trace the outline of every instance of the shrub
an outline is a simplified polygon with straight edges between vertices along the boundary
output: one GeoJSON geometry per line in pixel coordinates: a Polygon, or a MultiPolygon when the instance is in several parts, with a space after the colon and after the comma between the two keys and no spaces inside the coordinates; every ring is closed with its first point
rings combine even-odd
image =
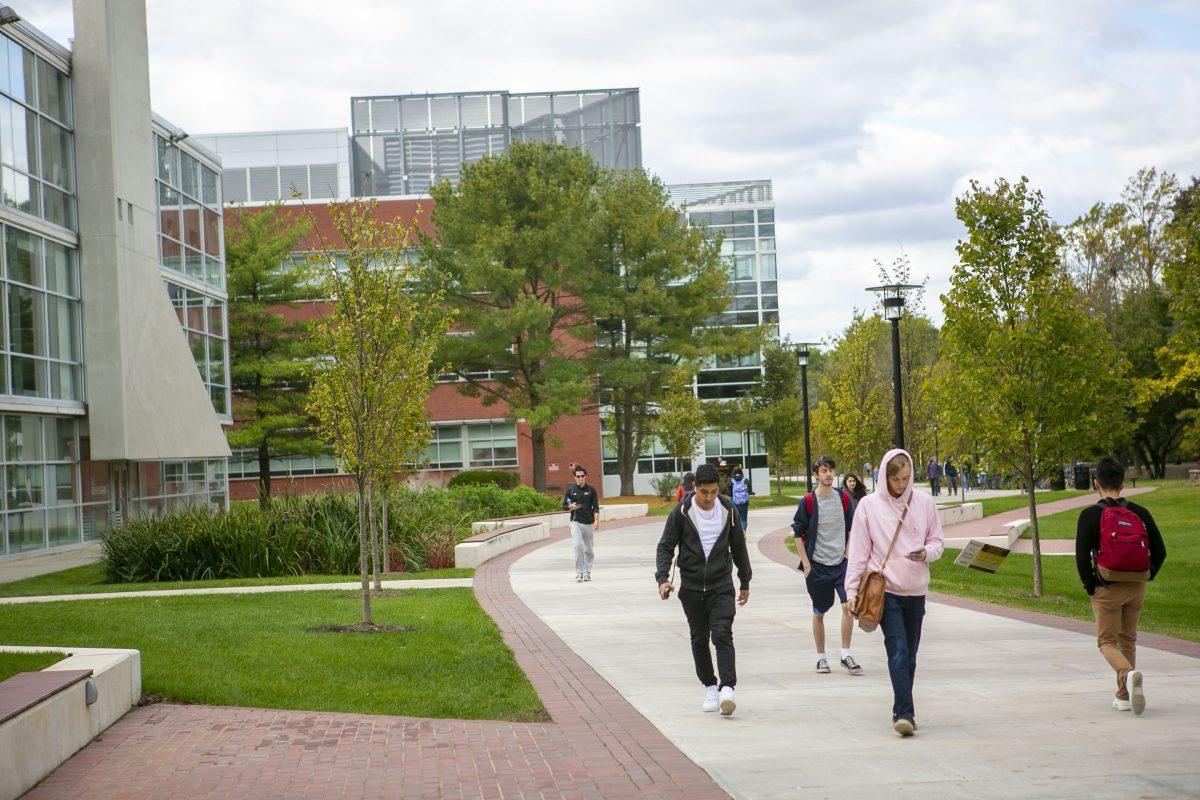
{"type": "MultiPolygon", "coordinates": [[[[359,561],[357,497],[353,493],[276,498],[265,511],[256,505],[238,505],[228,512],[189,508],[161,516],[133,518],[101,538],[107,582],[135,582],[260,577],[300,574],[357,574],[359,561]]],[[[416,571],[453,565],[454,544],[469,535],[473,521],[559,510],[561,501],[523,486],[507,491],[491,483],[456,487],[452,490],[399,488],[389,493],[389,568],[416,571]]],[[[382,496],[376,498],[376,520],[382,524],[382,496]]]]}
{"type": "Polygon", "coordinates": [[[653,486],[658,497],[663,500],[672,500],[678,487],[682,482],[682,476],[675,474],[669,473],[661,476],[651,479],[651,485],[653,486]]]}
{"type": "Polygon", "coordinates": [[[472,471],[468,470],[458,473],[451,478],[448,485],[452,488],[463,486],[494,485],[502,489],[513,489],[519,484],[519,476],[516,472],[479,470],[472,471]]]}

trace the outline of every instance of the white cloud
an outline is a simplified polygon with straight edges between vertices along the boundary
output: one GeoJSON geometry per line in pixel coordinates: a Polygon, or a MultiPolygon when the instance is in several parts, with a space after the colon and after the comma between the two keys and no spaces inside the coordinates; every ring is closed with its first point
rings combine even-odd
{"type": "MultiPolygon", "coordinates": [[[[551,5],[530,0],[496,3],[455,0],[423,4],[354,0],[334,4],[307,0],[208,0],[201,10],[188,0],[150,0],[151,78],[155,110],[191,132],[346,126],[350,95],[505,88],[517,91],[615,86],[641,87],[644,165],[670,182],[773,178],[778,209],[783,330],[802,338],[820,337],[843,327],[853,307],[870,305],[863,288],[875,279],[874,258],[886,262],[907,251],[916,276],[929,274],[933,288],[947,285],[959,230],[952,202],[972,180],[1027,175],[1045,194],[1049,211],[1064,222],[1098,201],[1114,199],[1130,174],[1147,163],[1186,175],[1200,173],[1200,10],[1194,3],[1085,0],[1068,3],[997,0],[971,3],[753,0],[735,4],[702,0],[685,4],[619,0],[551,5]]],[[[41,0],[19,10],[60,42],[72,34],[68,0],[41,0]]],[[[938,320],[936,290],[927,301],[938,320]]]]}

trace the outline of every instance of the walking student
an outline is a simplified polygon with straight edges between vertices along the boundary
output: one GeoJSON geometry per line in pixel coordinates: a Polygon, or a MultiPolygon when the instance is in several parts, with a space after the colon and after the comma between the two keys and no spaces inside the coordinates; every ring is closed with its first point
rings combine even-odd
{"type": "Polygon", "coordinates": [[[684,495],[694,490],[695,481],[695,477],[694,473],[689,471],[683,474],[681,484],[677,487],[675,495],[675,502],[677,503],[683,499],[684,495]]]}
{"type": "Polygon", "coordinates": [[[850,473],[843,478],[843,490],[848,492],[856,503],[862,499],[867,495],[867,489],[864,481],[854,474],[850,473]]]}
{"type": "Polygon", "coordinates": [[[689,625],[691,648],[697,677],[705,687],[702,711],[731,715],[736,706],[734,689],[736,685],[735,654],[732,634],[735,606],[744,606],[748,601],[752,573],[744,532],[732,503],[720,495],[720,475],[710,463],[697,468],[695,489],[670,512],[657,548],[655,578],[660,598],[666,601],[674,589],[672,563],[678,568],[680,583],[678,595],[689,625]],[[735,598],[732,569],[736,565],[739,588],[735,598]],[[710,641],[717,655],[717,675],[713,670],[710,641]]]}
{"type": "Polygon", "coordinates": [[[939,496],[940,492],[941,467],[935,458],[930,458],[926,465],[926,476],[930,484],[932,496],[939,496]]]}
{"type": "Polygon", "coordinates": [[[947,457],[945,461],[943,469],[947,482],[949,494],[952,495],[956,494],[958,490],[958,481],[959,471],[953,461],[953,457],[947,457]]]}
{"type": "Polygon", "coordinates": [[[596,489],[586,482],[587,470],[581,465],[575,465],[574,470],[574,481],[567,489],[563,500],[562,509],[570,511],[570,526],[575,558],[576,582],[586,582],[591,580],[590,574],[593,562],[593,545],[594,533],[598,528],[599,504],[596,489]]]}
{"type": "Polygon", "coordinates": [[[794,536],[803,542],[797,549],[801,559],[800,568],[805,576],[806,587],[812,603],[813,614],[812,625],[817,656],[816,671],[824,675],[831,672],[825,649],[825,615],[833,606],[835,593],[841,604],[841,640],[840,663],[850,675],[862,675],[862,670],[849,651],[854,622],[847,603],[845,580],[847,565],[847,537],[852,525],[856,503],[849,492],[833,487],[836,471],[835,459],[823,454],[811,466],[817,480],[816,489],[803,497],[799,502],[792,525],[794,536]]]}
{"type": "Polygon", "coordinates": [[[1136,669],[1136,643],[1138,619],[1143,606],[1147,582],[1155,578],[1166,558],[1166,549],[1160,532],[1149,510],[1123,499],[1125,466],[1114,458],[1106,457],[1097,462],[1096,483],[1101,500],[1081,512],[1078,520],[1075,553],[1078,574],[1090,598],[1096,620],[1098,648],[1116,674],[1117,689],[1112,708],[1121,711],[1131,710],[1139,716],[1146,708],[1142,672],[1136,669]]]}
{"type": "Polygon", "coordinates": [[[913,696],[915,672],[930,574],[928,564],[938,559],[943,553],[943,534],[935,503],[929,494],[913,491],[914,467],[911,456],[902,449],[892,449],[884,456],[879,466],[885,480],[857,507],[850,539],[846,584],[851,609],[855,608],[860,583],[868,572],[882,570],[885,581],[884,608],[881,623],[894,697],[892,711],[893,729],[902,736],[910,736],[917,730],[913,696]]]}
{"type": "Polygon", "coordinates": [[[741,466],[737,466],[732,471],[729,482],[730,498],[739,515],[743,532],[748,531],[748,511],[750,496],[749,482],[745,477],[741,466]]]}

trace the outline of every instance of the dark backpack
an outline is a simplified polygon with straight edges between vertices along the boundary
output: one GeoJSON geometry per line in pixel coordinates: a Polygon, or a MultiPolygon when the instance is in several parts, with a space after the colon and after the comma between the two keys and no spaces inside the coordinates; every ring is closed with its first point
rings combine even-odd
{"type": "Polygon", "coordinates": [[[1143,573],[1150,570],[1149,538],[1147,529],[1141,517],[1122,502],[1118,505],[1103,506],[1100,522],[1100,541],[1096,561],[1097,568],[1115,572],[1143,573]]]}

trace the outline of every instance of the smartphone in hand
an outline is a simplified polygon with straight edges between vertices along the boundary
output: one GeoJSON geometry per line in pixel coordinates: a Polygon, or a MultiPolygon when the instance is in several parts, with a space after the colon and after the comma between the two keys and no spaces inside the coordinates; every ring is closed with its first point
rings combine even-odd
{"type": "Polygon", "coordinates": [[[911,560],[917,560],[923,556],[924,552],[924,548],[921,548],[910,551],[905,556],[911,560]]]}

